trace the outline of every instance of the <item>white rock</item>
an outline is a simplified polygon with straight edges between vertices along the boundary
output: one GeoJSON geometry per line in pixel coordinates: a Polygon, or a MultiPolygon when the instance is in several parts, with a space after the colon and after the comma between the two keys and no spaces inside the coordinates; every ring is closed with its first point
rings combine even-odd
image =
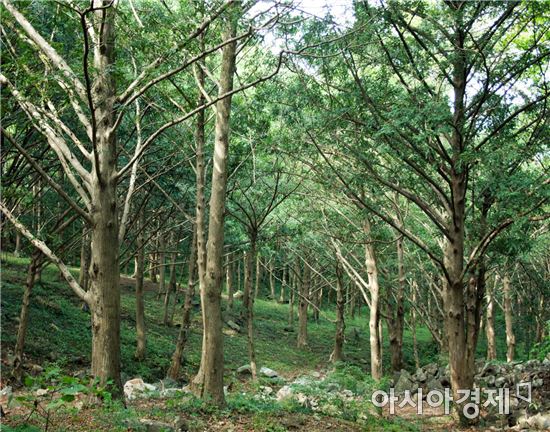
{"type": "Polygon", "coordinates": [[[183,393],[183,390],[179,388],[167,388],[163,390],[161,390],[160,395],[162,397],[173,397],[178,395],[179,393],[183,393]]]}
{"type": "Polygon", "coordinates": [[[48,390],[44,389],[38,389],[35,394],[37,395],[35,396],[43,396],[47,394],[48,392],[48,390]]]}
{"type": "Polygon", "coordinates": [[[266,367],[262,367],[260,370],[260,374],[266,377],[271,378],[278,378],[279,376],[277,372],[271,369],[266,367]]]}
{"type": "Polygon", "coordinates": [[[124,384],[124,394],[128,400],[133,400],[142,397],[146,397],[146,393],[154,391],[157,389],[154,385],[146,383],[140,378],[136,378],[128,381],[124,384]]]}
{"type": "Polygon", "coordinates": [[[291,387],[287,385],[285,385],[277,392],[276,397],[279,402],[291,397],[293,395],[293,391],[291,387]]]}
{"type": "Polygon", "coordinates": [[[5,407],[8,403],[9,402],[13,392],[12,393],[12,388],[11,386],[7,386],[0,390],[0,405],[4,406],[5,407]]]}
{"type": "Polygon", "coordinates": [[[296,396],[296,399],[299,404],[303,406],[307,406],[308,402],[308,400],[307,396],[302,393],[298,393],[296,396]]]}
{"type": "Polygon", "coordinates": [[[248,364],[242,366],[237,369],[237,373],[242,374],[250,374],[252,373],[251,366],[248,364]]]}
{"type": "Polygon", "coordinates": [[[272,394],[274,389],[268,386],[260,386],[260,390],[263,394],[268,396],[272,394]]]}

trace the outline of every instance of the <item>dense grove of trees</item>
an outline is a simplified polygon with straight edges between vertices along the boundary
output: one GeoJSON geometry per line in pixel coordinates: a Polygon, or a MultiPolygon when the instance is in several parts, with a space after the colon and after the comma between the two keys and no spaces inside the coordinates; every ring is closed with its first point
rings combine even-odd
{"type": "Polygon", "coordinates": [[[194,298],[200,298],[203,328],[201,365],[191,383],[197,396],[224,405],[223,307],[239,307],[246,326],[252,376],[256,378],[254,299],[260,295],[290,305],[289,327],[296,327],[297,345],[307,350],[308,321],[323,319],[323,308],[336,308],[333,362],[345,358],[345,317],[363,304],[368,308],[370,339],[370,373],[374,379],[403,367],[403,332],[425,325],[442,355],[449,358],[453,391],[472,388],[480,338],[487,339],[487,359],[496,359],[495,315],[502,308],[506,326],[507,362],[527,353],[547,332],[550,263],[548,219],[550,183],[548,178],[550,3],[524,1],[352,2],[353,21],[345,26],[330,16],[313,17],[292,2],[107,0],[44,2],[2,0],[2,228],[3,250],[30,257],[13,365],[14,375],[20,377],[32,288],[45,264],[55,263],[71,291],[91,310],[92,374],[120,387],[120,274],[136,278],[136,359],[147,357],[147,328],[143,298],[144,277],[159,282],[159,299],[164,305],[164,322],[170,325],[175,313],[182,314],[182,324],[167,375],[177,379],[186,348],[194,298]],[[382,364],[382,328],[390,335],[391,364],[382,364]],[[70,274],[69,266],[81,267],[79,281],[70,274]]]}

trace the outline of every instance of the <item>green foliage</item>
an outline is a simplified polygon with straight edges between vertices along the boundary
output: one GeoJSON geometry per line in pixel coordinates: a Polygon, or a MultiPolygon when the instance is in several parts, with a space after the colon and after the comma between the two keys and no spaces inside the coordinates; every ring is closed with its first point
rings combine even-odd
{"type": "Polygon", "coordinates": [[[550,320],[546,322],[546,328],[544,340],[540,342],[535,344],[531,350],[529,354],[529,358],[533,359],[537,359],[541,361],[546,358],[550,358],[550,320]]]}
{"type": "Polygon", "coordinates": [[[92,378],[82,379],[62,374],[62,369],[59,363],[51,363],[46,365],[44,371],[36,377],[26,376],[23,381],[28,390],[15,396],[16,401],[27,408],[29,412],[21,426],[25,426],[30,421],[39,421],[46,430],[59,420],[58,416],[60,413],[75,414],[83,407],[84,401],[80,400],[80,404],[73,404],[78,396],[91,400],[104,402],[108,405],[112,399],[110,390],[113,382],[109,382],[104,386],[100,386],[98,381],[92,378]]]}

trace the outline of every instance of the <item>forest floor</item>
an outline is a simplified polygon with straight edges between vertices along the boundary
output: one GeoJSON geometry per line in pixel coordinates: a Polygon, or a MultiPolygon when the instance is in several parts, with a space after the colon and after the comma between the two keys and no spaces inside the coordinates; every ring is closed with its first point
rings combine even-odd
{"type": "MultiPolygon", "coordinates": [[[[301,406],[284,406],[255,397],[259,386],[270,383],[262,380],[254,384],[236,374],[236,369],[247,363],[246,335],[224,328],[225,380],[229,387],[226,410],[213,409],[186,395],[170,398],[156,398],[129,402],[126,406],[117,400],[98,406],[82,404],[76,409],[74,403],[48,408],[47,401],[36,396],[36,385],[48,379],[55,383],[72,382],[70,377],[86,376],[90,361],[91,339],[89,314],[52,267],[47,267],[32,294],[29,325],[24,362],[28,370],[41,370],[40,376],[27,384],[35,386],[16,388],[9,380],[9,357],[14,347],[19,313],[28,260],[2,254],[2,269],[1,315],[2,323],[2,363],[3,375],[0,386],[13,385],[15,396],[8,407],[3,407],[6,414],[2,419],[2,431],[27,431],[44,430],[47,414],[50,431],[131,431],[146,430],[138,423],[142,418],[171,421],[177,416],[186,423],[188,429],[198,431],[253,431],[274,432],[303,430],[314,431],[345,431],[386,430],[391,431],[454,430],[454,422],[447,416],[415,416],[404,413],[400,416],[370,415],[360,424],[351,412],[337,417],[321,415],[301,406]],[[45,411],[28,416],[37,400],[45,411]]],[[[267,300],[262,292],[255,305],[257,361],[259,365],[273,369],[288,382],[296,377],[329,370],[331,366],[328,361],[332,349],[334,329],[334,312],[326,309],[317,323],[311,320],[308,329],[308,350],[296,349],[296,333],[288,331],[288,306],[267,300]]],[[[151,384],[163,379],[168,367],[181,320],[181,303],[176,304],[172,326],[164,326],[162,322],[162,299],[157,300],[157,285],[149,281],[146,286],[147,358],[142,362],[135,361],[135,299],[133,293],[134,280],[124,276],[121,280],[122,293],[121,354],[123,381],[138,377],[151,384]]],[[[344,370],[360,371],[368,379],[368,322],[364,307],[346,325],[346,337],[344,370]]],[[[185,350],[181,386],[197,371],[200,359],[201,335],[200,313],[197,306],[193,317],[190,340],[185,350]]],[[[417,336],[423,364],[436,360],[435,348],[426,329],[418,329],[417,336]]],[[[224,310],[224,319],[238,321],[238,300],[234,311],[224,310]]],[[[404,350],[404,361],[413,369],[412,351],[404,350]]],[[[352,383],[356,378],[351,376],[344,378],[352,383]]],[[[404,338],[412,338],[407,331],[404,338]]]]}

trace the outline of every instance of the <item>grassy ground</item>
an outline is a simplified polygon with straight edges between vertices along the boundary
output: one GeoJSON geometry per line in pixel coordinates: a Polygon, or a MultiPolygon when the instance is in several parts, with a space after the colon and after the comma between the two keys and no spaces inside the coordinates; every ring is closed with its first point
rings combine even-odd
{"type": "MultiPolygon", "coordinates": [[[[59,272],[52,265],[43,270],[42,281],[35,285],[31,301],[29,331],[26,343],[26,353],[30,362],[41,364],[45,360],[56,361],[70,368],[80,369],[89,364],[91,345],[90,314],[82,309],[82,304],[59,276],[59,272]]],[[[259,365],[272,368],[283,374],[295,375],[302,371],[322,368],[326,365],[333,346],[334,325],[335,313],[326,309],[317,324],[310,319],[308,330],[309,350],[296,349],[296,332],[286,332],[289,306],[260,298],[255,301],[255,315],[257,359],[259,365]]],[[[145,302],[147,333],[147,359],[140,363],[134,359],[135,341],[135,300],[132,286],[123,278],[122,289],[122,321],[121,326],[122,370],[126,377],[139,376],[149,382],[163,378],[168,367],[181,320],[181,304],[176,306],[173,326],[167,327],[162,324],[163,305],[152,288],[145,291],[145,302]]],[[[22,293],[26,272],[27,259],[3,255],[2,260],[2,341],[5,355],[14,346],[22,293]]],[[[368,370],[369,364],[368,323],[364,307],[355,318],[347,320],[345,353],[347,361],[368,370]]],[[[228,373],[247,363],[246,335],[242,333],[234,336],[226,336],[224,343],[225,362],[228,373]]],[[[190,340],[185,353],[183,376],[188,376],[197,370],[200,361],[201,333],[200,313],[195,309],[190,340]]],[[[427,330],[420,328],[417,333],[421,358],[426,363],[436,358],[436,349],[427,330]]],[[[404,360],[409,366],[413,366],[411,335],[406,330],[404,360]]],[[[233,311],[228,310],[224,303],[224,319],[238,319],[240,305],[238,299],[233,311]]],[[[386,337],[384,353],[385,364],[389,364],[389,350],[386,337]]]]}
{"type": "MultiPolygon", "coordinates": [[[[187,418],[197,422],[199,430],[246,430],[269,431],[300,430],[417,430],[418,426],[398,420],[372,420],[367,427],[348,422],[343,419],[321,419],[317,416],[294,407],[286,412],[243,396],[241,390],[246,388],[234,372],[238,367],[247,363],[246,337],[244,333],[225,337],[224,343],[226,384],[234,384],[228,400],[229,408],[223,411],[211,411],[197,401],[177,400],[153,405],[137,404],[125,409],[116,401],[100,410],[80,411],[64,418],[63,423],[70,422],[71,426],[56,426],[57,430],[137,430],[128,427],[128,418],[149,417],[166,418],[183,411],[187,418]],[[285,425],[285,421],[299,425],[285,425]]],[[[91,341],[89,314],[60,277],[57,270],[50,266],[43,271],[41,282],[36,284],[31,300],[29,330],[26,342],[26,363],[46,366],[53,363],[65,374],[88,370],[90,361],[91,341]]],[[[260,298],[255,303],[256,344],[258,365],[272,368],[286,378],[326,368],[333,342],[335,314],[327,309],[317,324],[310,321],[308,328],[308,350],[296,349],[296,333],[287,331],[288,306],[260,298]]],[[[135,341],[135,301],[131,280],[123,279],[121,336],[123,380],[140,376],[147,382],[155,382],[163,378],[168,367],[179,327],[181,308],[177,306],[173,326],[167,327],[162,324],[162,302],[156,299],[155,287],[150,284],[146,292],[147,354],[145,361],[139,362],[134,359],[135,341]]],[[[7,366],[9,354],[14,345],[21,299],[26,272],[27,259],[2,255],[2,363],[7,366]]],[[[355,366],[368,375],[369,366],[368,323],[365,308],[354,318],[346,322],[345,366],[355,366]]],[[[182,376],[183,383],[196,372],[200,359],[201,337],[200,313],[195,309],[190,340],[186,348],[182,376]]],[[[423,364],[436,360],[436,350],[428,331],[422,327],[416,334],[423,364]]],[[[406,331],[404,359],[411,370],[413,362],[411,335],[406,331]]],[[[225,320],[238,318],[239,301],[233,311],[224,309],[225,320]]],[[[385,365],[389,364],[387,337],[384,351],[385,365]]],[[[22,423],[18,417],[11,425],[22,423]]]]}

